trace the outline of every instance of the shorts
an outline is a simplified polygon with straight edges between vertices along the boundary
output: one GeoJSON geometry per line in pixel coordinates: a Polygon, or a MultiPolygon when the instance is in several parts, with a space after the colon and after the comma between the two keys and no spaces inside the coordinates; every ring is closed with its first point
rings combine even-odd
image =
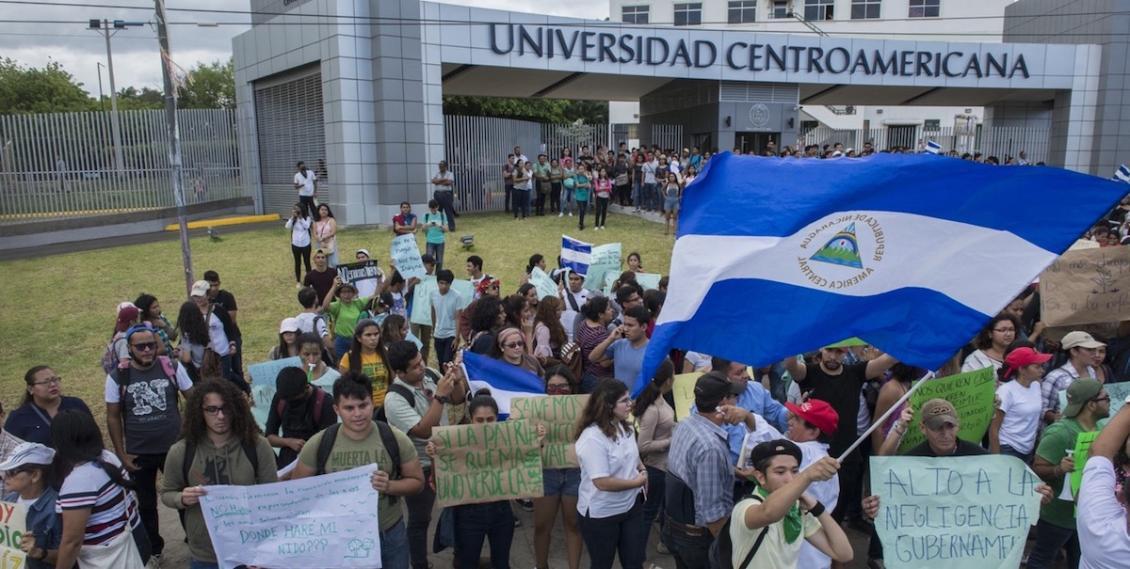
{"type": "Polygon", "coordinates": [[[678,211],[678,198],[672,198],[668,197],[670,198],[665,198],[663,206],[663,211],[666,213],[674,213],[678,211]]]}
{"type": "Polygon", "coordinates": [[[571,468],[567,469],[547,469],[543,470],[543,479],[544,497],[558,496],[577,497],[579,488],[580,478],[580,472],[579,468],[571,468]]]}

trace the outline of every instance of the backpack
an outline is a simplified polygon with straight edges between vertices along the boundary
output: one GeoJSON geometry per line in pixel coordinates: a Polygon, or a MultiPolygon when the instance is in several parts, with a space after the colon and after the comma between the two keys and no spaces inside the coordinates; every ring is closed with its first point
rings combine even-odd
{"type": "MultiPolygon", "coordinates": [[[[410,406],[414,406],[414,394],[406,387],[394,383],[389,385],[386,395],[386,400],[389,395],[396,394],[405,399],[410,406]]],[[[385,404],[374,411],[373,417],[375,421],[387,423],[387,417],[385,411],[385,404]]]]}
{"type": "MultiPolygon", "coordinates": [[[[185,484],[189,485],[189,472],[196,453],[196,445],[186,438],[185,441],[185,452],[182,464],[182,474],[185,484]]],[[[259,466],[257,450],[254,444],[250,444],[246,442],[242,442],[241,447],[252,466],[256,481],[258,480],[259,466]]]]}
{"type": "MultiPolygon", "coordinates": [[[[383,445],[391,460],[391,469],[387,470],[390,479],[400,479],[400,450],[391,427],[385,421],[375,421],[383,445]]],[[[320,441],[316,455],[316,470],[315,475],[321,475],[326,473],[326,466],[336,440],[341,423],[336,423],[325,430],[320,441]]],[[[389,496],[393,502],[397,501],[397,496],[389,496]]]]}
{"type": "Polygon", "coordinates": [[[115,347],[117,342],[125,339],[124,333],[119,332],[114,335],[107,345],[101,360],[102,368],[106,374],[110,374],[119,365],[119,361],[115,347]]]}
{"type": "MultiPolygon", "coordinates": [[[[313,420],[316,425],[320,425],[326,394],[326,392],[315,384],[314,389],[314,401],[313,420]]],[[[288,406],[286,399],[280,399],[276,406],[276,411],[281,420],[288,406]]]]}
{"type": "MultiPolygon", "coordinates": [[[[762,527],[750,551],[743,559],[740,564],[735,567],[732,560],[733,546],[730,535],[730,528],[732,521],[732,516],[727,519],[710,549],[709,555],[714,562],[713,566],[719,569],[747,569],[756,553],[760,548],[769,530],[769,526],[762,527]]],[[[763,498],[755,493],[746,497],[760,502],[764,502],[763,498]]]]}

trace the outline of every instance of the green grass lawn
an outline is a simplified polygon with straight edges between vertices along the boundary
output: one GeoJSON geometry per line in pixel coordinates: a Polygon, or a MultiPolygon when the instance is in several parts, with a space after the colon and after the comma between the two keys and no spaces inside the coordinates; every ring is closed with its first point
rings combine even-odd
{"type": "MultiPolygon", "coordinates": [[[[4,319],[0,328],[0,367],[6,371],[0,379],[0,398],[8,410],[17,406],[24,392],[23,373],[33,365],[51,365],[64,379],[64,393],[85,399],[102,423],[104,377],[99,362],[114,327],[116,304],[145,292],[156,295],[166,316],[174,322],[181,303],[186,299],[178,240],[169,241],[1,263],[0,269],[6,277],[6,294],[0,296],[0,310],[4,319]]],[[[646,271],[667,274],[673,237],[664,236],[662,225],[629,216],[610,214],[607,230],[577,232],[575,218],[542,217],[516,221],[505,214],[464,215],[458,219],[459,230],[449,235],[445,261],[458,278],[465,278],[465,257],[475,253],[485,260],[485,271],[503,280],[503,293],[514,293],[531,253],[542,253],[552,267],[560,249],[560,236],[564,233],[597,244],[622,242],[625,261],[628,252],[639,251],[646,271]],[[468,253],[459,246],[458,236],[474,234],[476,246],[468,253]]],[[[225,234],[219,243],[202,237],[191,241],[196,278],[209,268],[219,272],[224,287],[235,295],[239,304],[238,318],[244,337],[244,365],[262,361],[277,338],[278,321],[299,311],[293,280],[289,233],[281,224],[252,231],[225,234]]],[[[369,248],[386,271],[391,234],[387,229],[344,229],[338,237],[343,260],[351,260],[357,247],[369,248]]]]}

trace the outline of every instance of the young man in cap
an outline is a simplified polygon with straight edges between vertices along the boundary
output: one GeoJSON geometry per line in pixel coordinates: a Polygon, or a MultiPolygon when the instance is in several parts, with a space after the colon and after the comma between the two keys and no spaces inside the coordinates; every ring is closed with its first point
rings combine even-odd
{"type": "Polygon", "coordinates": [[[1080,555],[1076,530],[1074,501],[1060,499],[1066,475],[1075,470],[1074,457],[1067,453],[1075,448],[1078,434],[1098,431],[1097,422],[1109,416],[1110,398],[1099,382],[1089,379],[1077,379],[1067,389],[1067,405],[1063,412],[1063,418],[1047,427],[1038,445],[1032,469],[1050,486],[1056,498],[1041,508],[1040,518],[1036,528],[1036,540],[1027,564],[1028,569],[1045,569],[1053,566],[1061,548],[1066,548],[1069,567],[1077,567],[1080,555]]]}
{"type": "Polygon", "coordinates": [[[332,399],[319,386],[309,383],[307,373],[301,369],[293,367],[281,369],[276,380],[276,393],[270,405],[264,431],[267,439],[271,446],[280,449],[276,463],[280,468],[292,463],[296,458],[308,439],[318,432],[337,422],[337,417],[334,412],[332,399]]]}
{"type": "Polygon", "coordinates": [[[207,296],[210,303],[215,307],[225,311],[230,321],[230,329],[229,338],[235,345],[234,349],[230,351],[231,361],[231,372],[242,381],[244,380],[242,356],[242,334],[237,321],[238,306],[234,295],[230,292],[221,288],[221,281],[217,271],[208,270],[204,272],[204,280],[210,283],[207,296]]]}
{"type": "Polygon", "coordinates": [[[662,526],[662,538],[680,569],[704,569],[709,567],[708,553],[712,544],[728,518],[733,504],[734,473],[728,442],[728,434],[722,425],[743,423],[752,431],[756,425],[752,413],[735,405],[740,387],[732,383],[720,372],[711,372],[700,377],[695,384],[694,392],[696,411],[675,427],[668,453],[668,469],[665,484],[665,499],[666,517],[662,526]]]}
{"type": "Polygon", "coordinates": [[[1124,471],[1127,446],[1130,442],[1130,396],[1121,409],[1102,430],[1090,449],[1090,456],[1085,465],[1081,484],[1077,499],[1077,528],[1081,554],[1080,569],[1123,569],[1130,558],[1130,501],[1130,491],[1123,482],[1119,491],[1119,482],[1124,476],[1117,473],[1116,468],[1124,471]]]}
{"type": "Polygon", "coordinates": [[[23,503],[27,508],[26,518],[12,523],[24,523],[26,530],[16,545],[27,555],[25,568],[30,569],[45,569],[54,568],[62,533],[62,518],[55,510],[57,495],[49,480],[55,450],[38,443],[21,443],[0,464],[0,473],[4,473],[4,502],[23,503]]]}
{"type": "MultiPolygon", "coordinates": [[[[816,399],[810,399],[798,405],[790,402],[785,403],[789,413],[788,420],[787,438],[798,446],[803,454],[800,466],[802,470],[828,456],[828,444],[838,427],[838,413],[826,402],[816,399]]],[[[837,473],[828,480],[812,482],[807,493],[831,510],[835,510],[839,497],[839,481],[837,473]]],[[[798,566],[807,569],[829,569],[832,564],[830,557],[811,544],[806,542],[801,548],[798,566]]]]}
{"type": "Polygon", "coordinates": [[[841,467],[836,460],[827,456],[800,471],[802,452],[797,445],[787,440],[780,439],[762,443],[753,448],[750,455],[758,485],[756,492],[734,506],[730,529],[732,548],[732,563],[735,568],[766,567],[784,569],[797,568],[801,545],[806,541],[837,562],[846,563],[853,559],[853,550],[844,532],[824,504],[805,492],[812,483],[830,480],[841,467]]]}
{"type": "Polygon", "coordinates": [[[1094,339],[1089,333],[1081,331],[1072,331],[1064,336],[1061,342],[1061,347],[1068,356],[1068,361],[1060,367],[1048,372],[1042,380],[1041,385],[1044,403],[1044,421],[1049,424],[1057,421],[1060,417],[1059,393],[1068,388],[1071,383],[1080,378],[1096,379],[1096,373],[1093,364],[1096,350],[1107,345],[1094,339]]]}

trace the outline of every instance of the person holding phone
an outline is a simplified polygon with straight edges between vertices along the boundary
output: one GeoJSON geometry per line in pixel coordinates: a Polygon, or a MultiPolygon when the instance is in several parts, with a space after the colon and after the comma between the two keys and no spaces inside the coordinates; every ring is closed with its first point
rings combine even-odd
{"type": "Polygon", "coordinates": [[[439,210],[440,206],[438,200],[433,199],[428,202],[429,212],[424,214],[423,223],[426,234],[426,254],[431,255],[435,261],[437,271],[443,268],[445,241],[445,234],[447,230],[447,216],[445,212],[439,210]]]}
{"type": "Polygon", "coordinates": [[[651,319],[649,311],[642,306],[634,306],[624,311],[622,324],[613,329],[609,335],[589,353],[589,360],[596,363],[607,356],[613,360],[614,377],[623,381],[633,381],[638,376],[649,340],[645,332],[651,319]]]}

